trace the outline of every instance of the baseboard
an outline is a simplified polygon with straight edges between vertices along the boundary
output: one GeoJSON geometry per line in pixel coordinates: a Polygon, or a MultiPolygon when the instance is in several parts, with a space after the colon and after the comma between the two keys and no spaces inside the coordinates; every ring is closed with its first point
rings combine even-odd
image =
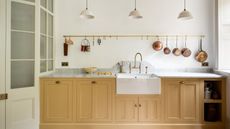
{"type": "Polygon", "coordinates": [[[54,124],[40,124],[40,129],[224,129],[224,125],[220,124],[209,124],[211,125],[203,124],[85,124],[58,124],[52,123],[54,124]]]}

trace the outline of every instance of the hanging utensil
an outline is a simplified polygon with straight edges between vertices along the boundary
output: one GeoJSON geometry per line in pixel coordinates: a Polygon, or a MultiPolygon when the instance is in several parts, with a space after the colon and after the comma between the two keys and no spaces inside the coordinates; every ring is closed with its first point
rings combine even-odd
{"type": "Polygon", "coordinates": [[[64,56],[68,56],[68,42],[67,44],[68,40],[69,39],[65,38],[65,41],[63,45],[63,50],[64,56]]]}
{"type": "Polygon", "coordinates": [[[166,42],[166,46],[163,51],[164,51],[164,54],[168,55],[169,53],[170,55],[171,51],[169,47],[168,46],[168,37],[167,35],[166,42]]]}
{"type": "Polygon", "coordinates": [[[85,40],[84,38],[81,42],[81,52],[90,52],[90,41],[89,40],[85,38],[85,40]]]}
{"type": "Polygon", "coordinates": [[[101,41],[102,42],[100,38],[100,36],[97,40],[98,45],[101,45],[101,41]]]}
{"type": "Polygon", "coordinates": [[[195,55],[195,59],[199,62],[203,63],[204,62],[207,60],[208,56],[207,52],[202,50],[202,42],[203,42],[201,37],[199,45],[200,47],[198,51],[195,55]]]}
{"type": "Polygon", "coordinates": [[[158,51],[162,50],[163,46],[162,42],[159,40],[159,36],[157,36],[157,41],[156,41],[152,44],[152,48],[156,51],[158,51]]]}
{"type": "Polygon", "coordinates": [[[95,37],[93,35],[93,47],[95,44],[95,37]]]}
{"type": "Polygon", "coordinates": [[[185,47],[181,50],[182,55],[185,57],[189,57],[191,54],[192,53],[190,49],[188,48],[187,47],[187,36],[185,36],[185,45],[184,43],[185,47]]]}
{"type": "Polygon", "coordinates": [[[181,51],[178,47],[178,35],[176,38],[176,48],[173,49],[173,54],[176,56],[180,56],[181,55],[181,51]]]}
{"type": "Polygon", "coordinates": [[[72,38],[70,36],[66,42],[68,45],[73,45],[74,42],[70,39],[72,38]]]}

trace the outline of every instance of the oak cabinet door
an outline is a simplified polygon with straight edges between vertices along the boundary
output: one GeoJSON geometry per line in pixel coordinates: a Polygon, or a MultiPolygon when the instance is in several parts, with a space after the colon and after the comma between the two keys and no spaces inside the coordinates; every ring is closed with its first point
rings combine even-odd
{"type": "Polygon", "coordinates": [[[61,80],[63,79],[58,80],[52,79],[48,79],[50,80],[44,80],[42,81],[41,90],[41,121],[46,122],[72,122],[73,118],[72,107],[72,91],[73,81],[71,80],[61,80]]]}
{"type": "Polygon", "coordinates": [[[155,96],[139,96],[139,121],[142,122],[149,122],[160,121],[161,109],[161,105],[160,98],[155,96]]]}
{"type": "Polygon", "coordinates": [[[116,102],[115,117],[116,121],[120,121],[133,122],[137,122],[138,120],[138,97],[134,96],[124,95],[120,95],[122,96],[116,96],[116,102]]]}
{"type": "Polygon", "coordinates": [[[200,115],[199,106],[199,80],[188,80],[184,81],[172,80],[168,80],[170,81],[166,81],[164,86],[165,92],[165,117],[166,121],[171,122],[179,121],[186,122],[195,122],[199,121],[199,113],[200,115]]]}
{"type": "Polygon", "coordinates": [[[75,84],[77,84],[75,88],[73,89],[76,89],[74,93],[76,100],[76,104],[75,109],[77,110],[76,114],[78,122],[79,121],[92,121],[93,117],[92,114],[93,104],[93,94],[91,82],[90,80],[80,80],[75,84]]]}
{"type": "Polygon", "coordinates": [[[96,80],[95,83],[92,83],[93,91],[93,119],[96,121],[108,121],[112,120],[112,100],[114,91],[115,83],[115,82],[103,80],[96,80]]]}
{"type": "Polygon", "coordinates": [[[188,121],[198,121],[199,119],[199,82],[192,81],[188,81],[181,85],[181,116],[183,120],[188,121]]]}
{"type": "Polygon", "coordinates": [[[180,101],[181,96],[180,91],[180,84],[176,81],[167,81],[164,87],[165,87],[165,113],[166,119],[167,121],[171,121],[180,120],[181,112],[180,114],[181,108],[180,104],[181,99],[180,101]]]}
{"type": "Polygon", "coordinates": [[[75,104],[76,116],[77,121],[82,122],[87,122],[106,121],[112,121],[112,110],[113,98],[115,91],[114,92],[115,86],[115,80],[113,79],[80,79],[76,81],[76,90],[74,93],[77,99],[76,98],[75,104]]]}

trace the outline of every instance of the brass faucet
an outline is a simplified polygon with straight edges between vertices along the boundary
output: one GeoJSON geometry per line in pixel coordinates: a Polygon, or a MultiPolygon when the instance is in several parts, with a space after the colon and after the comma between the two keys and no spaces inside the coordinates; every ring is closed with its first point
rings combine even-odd
{"type": "Polygon", "coordinates": [[[142,54],[138,52],[138,53],[135,54],[134,63],[134,68],[133,66],[134,69],[139,68],[139,73],[141,73],[141,66],[142,58],[142,54]],[[137,59],[137,55],[139,55],[141,60],[140,65],[139,63],[139,67],[138,68],[136,63],[137,63],[136,57],[137,59]]]}

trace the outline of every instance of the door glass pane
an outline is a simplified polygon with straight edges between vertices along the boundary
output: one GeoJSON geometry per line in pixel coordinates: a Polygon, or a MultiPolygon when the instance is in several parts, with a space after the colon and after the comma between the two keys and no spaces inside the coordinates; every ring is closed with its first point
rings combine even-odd
{"type": "Polygon", "coordinates": [[[40,25],[41,32],[42,34],[46,34],[46,27],[47,29],[46,24],[46,20],[47,22],[46,17],[46,13],[42,8],[41,10],[41,15],[40,20],[41,24],[40,22],[41,26],[40,25]]]}
{"type": "Polygon", "coordinates": [[[53,0],[48,0],[48,10],[52,12],[53,12],[53,0]]]}
{"type": "Polygon", "coordinates": [[[34,4],[35,0],[24,0],[26,1],[33,2],[34,4]]]}
{"type": "Polygon", "coordinates": [[[53,69],[53,61],[51,60],[49,61],[48,62],[48,71],[52,71],[53,69]]]}
{"type": "Polygon", "coordinates": [[[34,34],[26,33],[16,32],[12,32],[11,35],[11,59],[34,59],[34,50],[35,52],[34,43],[35,45],[34,41],[35,39],[34,34]]]}
{"type": "Polygon", "coordinates": [[[46,37],[45,36],[41,36],[40,39],[40,43],[41,41],[40,46],[40,55],[41,59],[46,59],[46,58],[47,52],[46,54],[47,49],[45,48],[47,48],[46,41],[46,37]]]}
{"type": "Polygon", "coordinates": [[[48,17],[48,35],[53,36],[53,16],[49,14],[48,17]]]}
{"type": "Polygon", "coordinates": [[[34,85],[34,61],[12,61],[11,64],[11,88],[13,89],[18,88],[29,87],[33,87],[34,85]]]}
{"type": "Polygon", "coordinates": [[[47,6],[47,0],[40,0],[41,7],[42,6],[46,8],[47,6]]]}
{"type": "Polygon", "coordinates": [[[53,59],[53,40],[54,39],[50,38],[49,38],[48,42],[49,40],[48,47],[48,59],[53,59]]]}
{"type": "Polygon", "coordinates": [[[47,66],[47,65],[46,61],[42,61],[44,60],[40,61],[40,70],[41,74],[42,72],[46,72],[47,66]]]}
{"type": "Polygon", "coordinates": [[[34,33],[35,27],[35,7],[31,5],[28,5],[15,2],[12,2],[12,3],[11,7],[12,5],[11,18],[11,25],[12,29],[19,30],[29,31],[33,31],[34,33]]]}

